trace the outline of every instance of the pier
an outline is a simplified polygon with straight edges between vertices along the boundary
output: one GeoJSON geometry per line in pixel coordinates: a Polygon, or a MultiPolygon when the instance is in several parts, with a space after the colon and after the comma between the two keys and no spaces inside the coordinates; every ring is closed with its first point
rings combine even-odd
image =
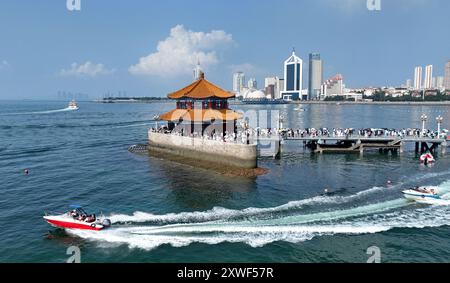
{"type": "Polygon", "coordinates": [[[416,129],[399,131],[389,130],[389,134],[359,134],[364,132],[364,130],[356,131],[352,129],[345,134],[342,134],[344,131],[339,132],[340,134],[335,135],[326,130],[323,135],[315,131],[311,133],[304,131],[282,130],[277,134],[269,131],[269,134],[257,134],[252,136],[253,141],[257,141],[259,150],[258,149],[259,156],[271,156],[275,157],[279,156],[282,150],[282,144],[287,141],[292,142],[299,142],[303,147],[303,149],[309,149],[311,152],[320,154],[327,153],[358,153],[362,154],[366,151],[379,151],[379,153],[386,153],[396,154],[404,152],[407,145],[412,145],[416,154],[428,152],[435,154],[440,153],[445,154],[448,146],[447,137],[443,134],[437,135],[430,131],[426,132],[422,132],[416,129]]]}
{"type": "Polygon", "coordinates": [[[418,153],[430,152],[435,155],[440,147],[441,153],[445,153],[447,148],[447,140],[443,138],[413,137],[369,137],[354,135],[356,136],[338,137],[282,137],[283,140],[303,142],[304,146],[315,153],[359,153],[363,154],[365,150],[377,150],[381,153],[396,153],[404,151],[404,146],[409,143],[413,143],[415,146],[415,152],[418,153]]]}

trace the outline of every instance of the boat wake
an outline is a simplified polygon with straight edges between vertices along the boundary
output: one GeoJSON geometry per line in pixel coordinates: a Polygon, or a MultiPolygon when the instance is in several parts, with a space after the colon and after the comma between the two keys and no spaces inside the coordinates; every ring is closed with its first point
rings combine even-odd
{"type": "MultiPolygon", "coordinates": [[[[223,208],[215,208],[209,211],[161,215],[157,215],[141,212],[137,212],[132,215],[112,215],[113,228],[99,232],[83,231],[69,231],[74,235],[106,245],[120,245],[125,244],[132,248],[150,250],[162,245],[166,244],[176,247],[186,246],[194,243],[217,244],[225,242],[238,243],[245,243],[253,247],[259,247],[273,242],[282,241],[294,243],[306,241],[319,236],[329,236],[342,234],[351,235],[377,233],[386,231],[396,228],[414,228],[437,227],[450,225],[450,205],[439,205],[425,206],[416,204],[401,198],[344,209],[333,209],[316,213],[302,213],[301,208],[307,205],[330,203],[352,202],[363,195],[378,192],[382,189],[377,187],[357,194],[345,197],[328,197],[322,196],[300,201],[291,202],[281,206],[270,208],[249,208],[241,210],[231,210],[223,208]]],[[[439,186],[441,193],[446,194],[445,198],[450,197],[450,180],[439,186]]]]}
{"type": "Polygon", "coordinates": [[[46,114],[50,114],[64,112],[76,111],[78,109],[74,109],[67,107],[68,108],[53,110],[42,111],[28,112],[23,112],[11,113],[7,113],[1,114],[2,116],[17,115],[33,115],[46,114]]]}

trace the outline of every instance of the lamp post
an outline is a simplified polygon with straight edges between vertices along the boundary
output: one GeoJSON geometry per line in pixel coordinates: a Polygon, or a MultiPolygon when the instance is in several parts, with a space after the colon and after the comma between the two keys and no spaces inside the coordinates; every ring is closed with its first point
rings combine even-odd
{"type": "Polygon", "coordinates": [[[279,115],[279,119],[278,120],[279,124],[278,127],[280,131],[283,127],[284,116],[283,115],[279,115]]]}
{"type": "Polygon", "coordinates": [[[428,117],[424,114],[421,115],[422,127],[422,135],[424,135],[425,131],[425,122],[427,121],[428,117]]]}
{"type": "Polygon", "coordinates": [[[436,116],[436,120],[438,125],[438,138],[440,137],[441,133],[441,125],[443,121],[443,118],[440,114],[437,118],[436,116]]]}

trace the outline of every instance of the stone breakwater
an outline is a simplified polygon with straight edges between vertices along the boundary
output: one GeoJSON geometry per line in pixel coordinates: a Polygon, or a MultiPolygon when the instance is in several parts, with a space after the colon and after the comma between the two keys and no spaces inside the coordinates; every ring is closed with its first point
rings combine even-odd
{"type": "Polygon", "coordinates": [[[196,138],[160,133],[153,132],[150,130],[148,134],[149,140],[149,150],[158,152],[170,154],[210,163],[216,163],[224,166],[249,169],[257,168],[257,144],[243,144],[230,142],[226,142],[196,138]]]}

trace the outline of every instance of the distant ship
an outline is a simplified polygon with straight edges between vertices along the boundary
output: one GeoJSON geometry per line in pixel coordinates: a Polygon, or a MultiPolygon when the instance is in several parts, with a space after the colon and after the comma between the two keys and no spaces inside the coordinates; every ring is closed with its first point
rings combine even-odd
{"type": "Polygon", "coordinates": [[[79,108],[76,102],[74,101],[76,100],[73,100],[69,103],[68,108],[68,109],[73,110],[78,110],[79,108]]]}

